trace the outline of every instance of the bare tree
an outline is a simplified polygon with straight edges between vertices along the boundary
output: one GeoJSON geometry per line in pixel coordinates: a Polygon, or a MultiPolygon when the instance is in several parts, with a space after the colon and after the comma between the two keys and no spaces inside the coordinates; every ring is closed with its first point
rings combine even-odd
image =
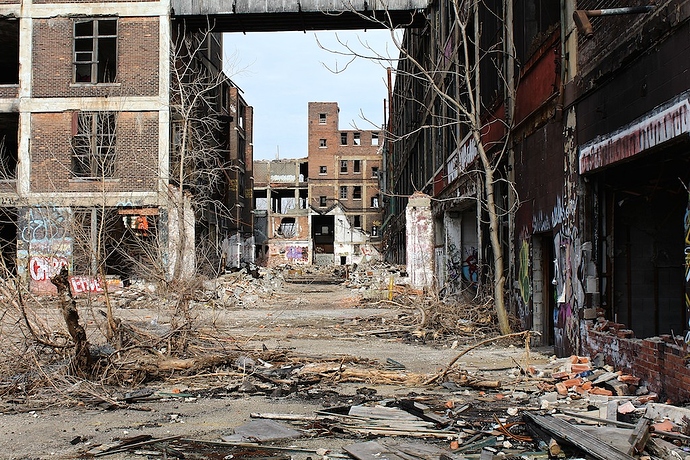
{"type": "MultiPolygon", "coordinates": [[[[418,29],[407,29],[401,39],[400,30],[392,26],[391,17],[381,20],[366,17],[376,23],[376,27],[389,29],[391,40],[399,54],[395,75],[396,91],[392,98],[405,102],[404,110],[418,111],[423,119],[434,120],[412,126],[391,126],[387,140],[395,145],[430,129],[444,129],[447,152],[459,152],[461,148],[476,152],[473,166],[459,173],[479,177],[480,188],[475,195],[488,220],[488,232],[492,256],[491,267],[494,303],[501,333],[508,334],[511,330],[506,309],[504,249],[500,235],[501,219],[516,209],[500,205],[496,195],[499,184],[503,183],[513,196],[513,204],[518,202],[513,185],[499,170],[509,154],[509,140],[513,115],[514,86],[512,71],[514,54],[511,34],[505,26],[507,11],[503,11],[503,3],[478,0],[450,0],[439,3],[435,8],[444,8],[443,31],[434,22],[429,21],[430,31],[426,35],[418,29]],[[482,18],[497,25],[495,34],[491,35],[485,30],[482,18]],[[489,141],[485,133],[489,130],[501,133],[489,141]],[[440,50],[432,54],[431,49],[440,50]]],[[[376,60],[386,67],[392,58],[380,54],[365,41],[355,46],[340,41],[341,48],[328,50],[352,58],[376,60]]]]}
{"type": "MultiPolygon", "coordinates": [[[[171,201],[179,222],[170,237],[176,242],[170,259],[174,260],[171,273],[172,280],[190,276],[189,268],[184,266],[185,257],[193,248],[195,243],[190,231],[195,226],[189,219],[203,219],[210,214],[221,220],[231,220],[233,213],[225,198],[227,179],[226,172],[234,167],[228,161],[227,124],[224,120],[228,115],[223,111],[228,83],[228,79],[220,68],[222,60],[214,46],[219,37],[209,30],[190,33],[181,28],[172,44],[171,71],[171,123],[172,127],[170,171],[170,191],[171,201]]],[[[210,250],[217,252],[219,248],[215,247],[210,250]]]]}

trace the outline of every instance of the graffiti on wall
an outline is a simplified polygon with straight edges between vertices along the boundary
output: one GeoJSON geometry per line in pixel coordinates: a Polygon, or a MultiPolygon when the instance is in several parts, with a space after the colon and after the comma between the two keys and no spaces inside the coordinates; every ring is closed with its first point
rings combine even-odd
{"type": "Polygon", "coordinates": [[[568,235],[563,229],[554,235],[554,247],[556,256],[554,262],[555,299],[554,320],[554,343],[557,356],[564,356],[576,353],[579,349],[580,340],[579,331],[579,310],[584,308],[585,298],[585,293],[583,285],[583,279],[584,273],[582,245],[577,227],[572,227],[568,235]]]}
{"type": "Polygon", "coordinates": [[[41,256],[32,256],[29,261],[29,273],[33,281],[41,282],[50,280],[50,278],[58,274],[63,267],[69,267],[69,261],[64,257],[45,256],[39,255],[41,256]]]}
{"type": "Polygon", "coordinates": [[[289,263],[308,263],[308,247],[304,246],[285,246],[285,257],[289,263]]]}
{"type": "Polygon", "coordinates": [[[19,242],[18,247],[23,247],[28,249],[23,263],[26,270],[30,287],[33,292],[56,292],[55,288],[50,281],[50,277],[54,276],[64,267],[69,267],[72,254],[73,241],[68,232],[69,224],[71,220],[71,212],[69,208],[51,207],[27,208],[19,222],[19,242]]]}
{"type": "Polygon", "coordinates": [[[518,266],[518,279],[522,303],[520,304],[526,307],[529,305],[531,297],[531,291],[530,268],[529,261],[530,263],[529,244],[527,238],[523,238],[520,247],[518,266]]]}

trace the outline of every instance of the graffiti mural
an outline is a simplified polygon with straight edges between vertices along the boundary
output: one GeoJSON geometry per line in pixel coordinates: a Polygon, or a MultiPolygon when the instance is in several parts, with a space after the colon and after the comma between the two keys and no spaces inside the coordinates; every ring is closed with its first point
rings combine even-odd
{"type": "Polygon", "coordinates": [[[285,257],[289,263],[308,263],[308,247],[304,246],[285,246],[285,257]]]}
{"type": "Polygon", "coordinates": [[[585,296],[583,281],[585,269],[582,256],[582,245],[577,227],[573,227],[568,235],[563,231],[556,233],[554,239],[554,246],[556,257],[554,261],[555,300],[554,323],[554,343],[557,356],[565,356],[578,353],[580,341],[579,328],[579,311],[584,308],[585,296]]]}
{"type": "Polygon", "coordinates": [[[73,276],[69,278],[71,287],[73,294],[92,293],[103,293],[104,291],[103,287],[99,278],[87,276],[73,276]]]}
{"type": "Polygon", "coordinates": [[[71,263],[73,241],[68,231],[71,220],[71,212],[70,208],[50,207],[27,208],[19,218],[18,227],[19,238],[18,245],[18,256],[24,260],[18,265],[18,273],[25,275],[32,292],[47,293],[53,293],[57,291],[50,281],[50,277],[54,276],[64,267],[69,267],[71,263]],[[20,269],[19,265],[23,265],[24,269],[20,269]]]}

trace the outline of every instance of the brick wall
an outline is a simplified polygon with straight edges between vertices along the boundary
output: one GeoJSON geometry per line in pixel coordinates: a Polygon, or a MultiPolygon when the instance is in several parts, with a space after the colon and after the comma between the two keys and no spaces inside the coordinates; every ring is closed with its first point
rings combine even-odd
{"type": "Polygon", "coordinates": [[[98,181],[72,181],[71,167],[72,112],[62,113],[36,113],[32,115],[32,144],[31,191],[36,192],[67,191],[99,191],[103,190],[123,192],[155,190],[158,170],[158,112],[122,112],[117,115],[116,162],[115,180],[103,183],[98,181]]]}
{"type": "Polygon", "coordinates": [[[33,61],[34,67],[32,87],[32,97],[85,97],[122,95],[127,96],[153,96],[158,94],[159,38],[158,18],[119,18],[118,23],[117,53],[118,57],[116,84],[73,84],[73,19],[61,17],[47,19],[37,19],[34,23],[33,50],[33,61]]]}
{"type": "Polygon", "coordinates": [[[690,365],[687,358],[688,350],[681,337],[674,338],[668,335],[643,339],[620,337],[617,329],[605,332],[596,331],[589,329],[584,342],[585,352],[591,356],[602,353],[607,363],[617,369],[641,378],[641,383],[647,385],[649,390],[658,393],[662,401],[667,399],[676,404],[690,402],[690,365]]]}

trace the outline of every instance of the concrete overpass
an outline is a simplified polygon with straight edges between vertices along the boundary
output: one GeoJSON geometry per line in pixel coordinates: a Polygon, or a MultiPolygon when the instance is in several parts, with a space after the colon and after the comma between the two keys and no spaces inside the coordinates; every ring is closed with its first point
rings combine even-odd
{"type": "Polygon", "coordinates": [[[383,28],[383,25],[367,18],[374,18],[394,27],[419,26],[424,20],[424,12],[431,0],[172,0],[173,14],[176,20],[185,22],[189,28],[206,28],[210,21],[215,32],[262,32],[285,31],[342,30],[357,30],[383,28]]]}

